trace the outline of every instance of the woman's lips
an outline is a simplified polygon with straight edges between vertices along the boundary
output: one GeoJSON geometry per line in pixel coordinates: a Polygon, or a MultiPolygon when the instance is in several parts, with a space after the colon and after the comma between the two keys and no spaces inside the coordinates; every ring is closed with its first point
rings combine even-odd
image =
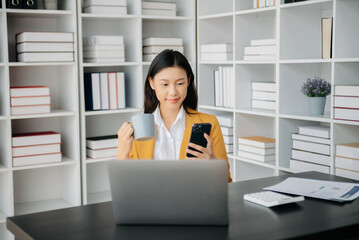
{"type": "Polygon", "coordinates": [[[166,100],[170,103],[177,103],[179,99],[179,98],[175,99],[168,99],[166,100]]]}

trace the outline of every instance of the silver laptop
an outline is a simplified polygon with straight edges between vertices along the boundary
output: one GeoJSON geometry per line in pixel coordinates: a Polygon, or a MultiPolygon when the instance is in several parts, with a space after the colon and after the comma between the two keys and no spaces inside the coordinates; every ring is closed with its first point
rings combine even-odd
{"type": "Polygon", "coordinates": [[[116,224],[141,224],[164,225],[228,225],[228,180],[227,165],[226,161],[218,160],[114,160],[108,162],[108,168],[112,198],[112,204],[116,224]]]}

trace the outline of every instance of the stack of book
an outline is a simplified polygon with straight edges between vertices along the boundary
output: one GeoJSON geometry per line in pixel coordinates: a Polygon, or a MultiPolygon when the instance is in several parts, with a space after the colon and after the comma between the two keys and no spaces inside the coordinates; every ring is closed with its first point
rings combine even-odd
{"type": "Polygon", "coordinates": [[[252,108],[266,109],[269,110],[276,110],[276,83],[264,82],[252,82],[252,108]]]}
{"type": "Polygon", "coordinates": [[[217,44],[202,44],[200,47],[201,60],[204,61],[229,61],[233,60],[233,47],[231,43],[219,43],[217,44]]]}
{"type": "Polygon", "coordinates": [[[344,85],[338,86],[339,85],[335,86],[334,105],[334,119],[341,120],[355,121],[359,121],[359,85],[344,85]]]}
{"type": "Polygon", "coordinates": [[[276,60],[276,39],[260,39],[256,40],[251,40],[250,44],[252,45],[245,47],[244,48],[244,61],[272,61],[276,60]]]}
{"type": "Polygon", "coordinates": [[[275,6],[276,4],[276,0],[253,0],[253,8],[259,8],[268,7],[275,6]]]}
{"type": "Polygon", "coordinates": [[[103,159],[101,160],[110,159],[115,159],[117,153],[118,139],[117,135],[107,135],[109,136],[104,136],[92,137],[86,138],[86,148],[87,157],[92,160],[103,159]]]}
{"type": "Polygon", "coordinates": [[[125,87],[125,77],[123,72],[103,72],[101,73],[95,72],[84,73],[85,104],[85,109],[90,111],[95,110],[109,110],[120,109],[125,108],[126,104],[125,87]]]}
{"type": "Polygon", "coordinates": [[[16,41],[17,61],[22,62],[53,62],[74,61],[74,32],[21,32],[16,34],[16,41]]]}
{"type": "Polygon", "coordinates": [[[155,2],[142,2],[142,15],[162,16],[176,16],[176,3],[155,2]]]}
{"type": "Polygon", "coordinates": [[[276,152],[275,147],[275,139],[261,136],[251,136],[247,137],[239,137],[238,140],[238,156],[242,158],[247,159],[263,162],[268,162],[275,161],[275,156],[276,152]]]}
{"type": "Polygon", "coordinates": [[[335,167],[335,175],[340,176],[357,180],[359,180],[359,143],[357,142],[355,143],[341,144],[337,144],[336,146],[335,167]]]}
{"type": "Polygon", "coordinates": [[[290,168],[297,170],[304,171],[317,171],[325,173],[329,173],[330,171],[331,156],[330,150],[331,146],[330,139],[330,128],[323,126],[302,126],[298,128],[298,134],[292,134],[293,147],[292,150],[292,157],[290,160],[290,168]]]}
{"type": "Polygon", "coordinates": [[[233,108],[234,106],[234,101],[232,92],[234,81],[234,74],[233,67],[219,67],[218,70],[214,70],[214,86],[215,106],[222,107],[229,107],[233,108]]]}
{"type": "Polygon", "coordinates": [[[13,167],[16,167],[29,165],[50,163],[61,162],[61,151],[60,147],[61,141],[61,134],[56,132],[50,131],[45,132],[39,132],[19,134],[12,134],[12,153],[13,167]]]}
{"type": "Polygon", "coordinates": [[[120,35],[93,35],[83,39],[83,54],[84,62],[95,63],[111,62],[112,63],[125,62],[125,54],[124,37],[120,35]]]}
{"type": "Polygon", "coordinates": [[[83,11],[84,13],[103,14],[124,15],[128,14],[127,13],[127,1],[125,0],[84,0],[83,7],[83,11]]]}
{"type": "Polygon", "coordinates": [[[154,37],[150,37],[148,38],[144,38],[143,41],[143,61],[152,61],[157,55],[159,53],[166,49],[171,49],[175,51],[177,51],[183,54],[184,53],[183,40],[182,38],[166,38],[154,37]]]}
{"type": "Polygon", "coordinates": [[[233,121],[233,117],[229,115],[216,115],[218,121],[221,127],[221,129],[223,136],[226,150],[228,154],[233,153],[233,125],[234,125],[233,121]]]}
{"type": "Polygon", "coordinates": [[[50,101],[50,92],[49,87],[45,86],[22,86],[20,87],[10,87],[10,109],[11,115],[26,115],[33,114],[50,113],[50,108],[51,104],[50,101]]]}

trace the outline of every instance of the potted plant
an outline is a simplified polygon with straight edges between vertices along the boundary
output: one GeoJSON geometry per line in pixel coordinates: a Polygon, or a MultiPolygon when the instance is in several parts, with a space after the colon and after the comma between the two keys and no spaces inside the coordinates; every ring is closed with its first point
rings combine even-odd
{"type": "Polygon", "coordinates": [[[325,107],[326,100],[326,96],[330,94],[331,92],[331,84],[324,79],[316,76],[312,79],[308,77],[307,81],[303,83],[302,87],[301,92],[308,97],[309,109],[309,114],[312,115],[323,115],[325,107]]]}

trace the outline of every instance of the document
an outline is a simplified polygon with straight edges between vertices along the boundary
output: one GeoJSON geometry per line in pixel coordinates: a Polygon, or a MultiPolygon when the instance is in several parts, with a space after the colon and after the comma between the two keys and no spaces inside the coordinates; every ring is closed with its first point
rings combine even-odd
{"type": "Polygon", "coordinates": [[[359,184],[342,182],[330,181],[326,181],[310,179],[290,177],[278,184],[268,187],[263,189],[273,191],[279,192],[310,197],[342,202],[348,201],[352,201],[359,197],[359,184]]]}

